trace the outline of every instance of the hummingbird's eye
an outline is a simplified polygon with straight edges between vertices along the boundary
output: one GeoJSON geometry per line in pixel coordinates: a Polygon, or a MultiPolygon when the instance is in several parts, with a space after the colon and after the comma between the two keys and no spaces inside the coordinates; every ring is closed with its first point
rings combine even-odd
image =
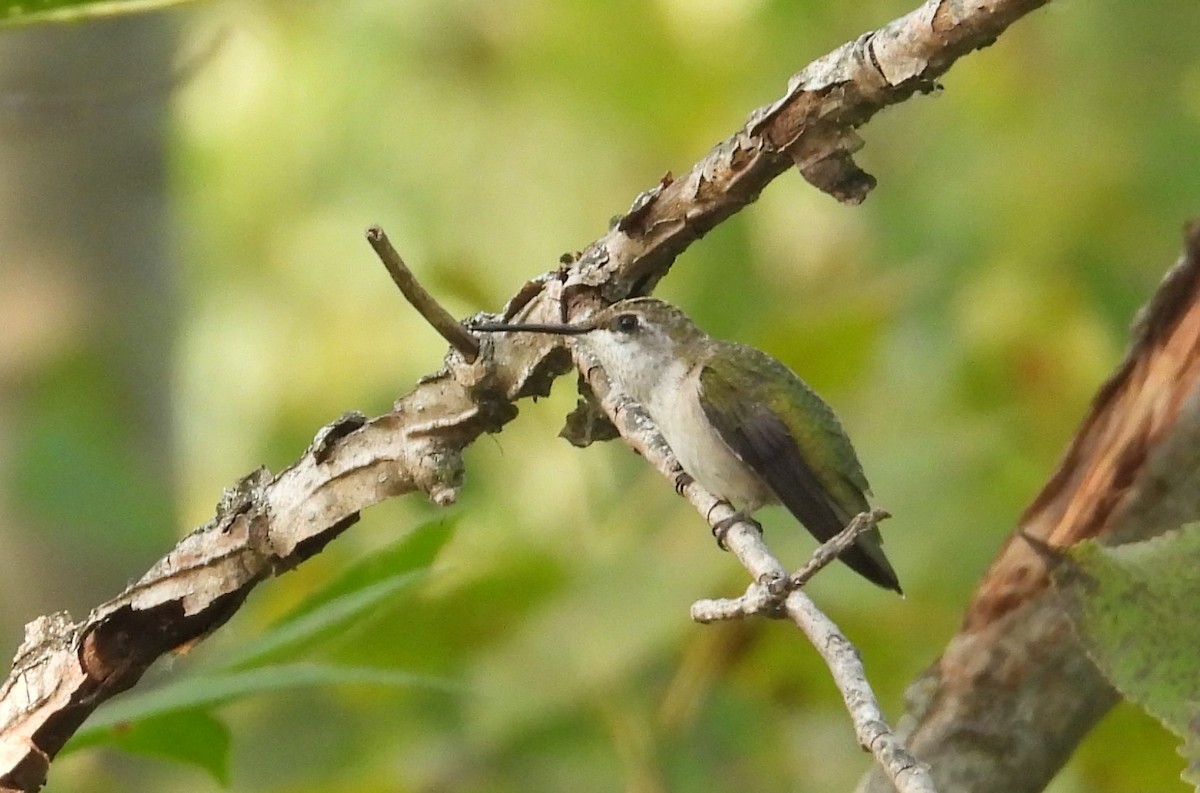
{"type": "Polygon", "coordinates": [[[622,314],[615,317],[612,327],[619,332],[631,333],[639,328],[639,318],[634,314],[622,314]]]}

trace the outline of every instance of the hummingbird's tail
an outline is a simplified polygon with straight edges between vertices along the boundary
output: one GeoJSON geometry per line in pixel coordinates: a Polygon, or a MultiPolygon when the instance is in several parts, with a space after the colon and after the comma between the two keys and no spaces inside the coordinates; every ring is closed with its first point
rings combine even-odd
{"type": "Polygon", "coordinates": [[[876,527],[858,536],[854,545],[843,552],[839,558],[855,571],[876,585],[903,594],[897,575],[884,553],[882,546],[882,538],[876,527]]]}
{"type": "MultiPolygon", "coordinates": [[[[826,542],[842,531],[856,515],[869,509],[865,494],[847,490],[846,500],[851,502],[847,506],[830,498],[825,491],[815,489],[811,498],[797,497],[797,493],[789,491],[787,499],[781,499],[787,508],[809,531],[819,542],[826,542]]],[[[860,575],[878,586],[903,594],[897,575],[883,551],[883,541],[878,528],[872,528],[857,537],[855,543],[841,553],[839,559],[860,575]]]]}

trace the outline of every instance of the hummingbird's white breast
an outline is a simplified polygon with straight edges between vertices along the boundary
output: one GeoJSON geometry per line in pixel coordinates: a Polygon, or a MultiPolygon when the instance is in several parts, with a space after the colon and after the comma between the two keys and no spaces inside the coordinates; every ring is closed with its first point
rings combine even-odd
{"type": "Polygon", "coordinates": [[[677,359],[662,374],[662,383],[651,392],[651,398],[645,406],[685,471],[707,490],[719,497],[752,512],[775,500],[772,492],[744,461],[740,459],[720,437],[705,412],[700,400],[699,377],[702,366],[698,365],[688,368],[677,359]]]}

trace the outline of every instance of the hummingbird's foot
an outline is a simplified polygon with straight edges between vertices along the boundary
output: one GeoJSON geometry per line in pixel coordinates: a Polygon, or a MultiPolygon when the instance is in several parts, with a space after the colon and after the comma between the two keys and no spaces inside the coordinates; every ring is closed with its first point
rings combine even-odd
{"type": "Polygon", "coordinates": [[[712,528],[713,535],[716,539],[718,546],[723,550],[728,550],[725,540],[729,529],[736,524],[744,522],[753,525],[762,535],[763,531],[762,525],[748,514],[741,511],[739,511],[717,522],[712,528]]]}
{"type": "Polygon", "coordinates": [[[682,496],[685,489],[695,481],[693,477],[680,468],[677,474],[676,473],[674,486],[677,494],[682,496]]]}

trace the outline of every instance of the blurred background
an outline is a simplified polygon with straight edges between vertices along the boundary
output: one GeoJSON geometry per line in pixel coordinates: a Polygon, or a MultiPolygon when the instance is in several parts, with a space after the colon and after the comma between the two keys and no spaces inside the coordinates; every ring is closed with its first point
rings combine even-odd
{"type": "MultiPolygon", "coordinates": [[[[262,463],[276,472],[300,455],[318,427],[351,408],[375,415],[440,363],[445,346],[401,299],[361,235],[380,222],[422,280],[457,316],[498,308],[523,282],[589,242],[667,171],[684,172],[811,59],[911,9],[913,0],[779,0],[284,2],[208,2],[140,16],[0,32],[0,608],[0,647],[15,653],[24,621],[65,608],[77,617],[139,576],[189,528],[208,519],[223,487],[262,463]]],[[[915,98],[870,122],[859,162],[881,182],[862,207],[843,207],[790,174],[685,254],[658,290],[713,333],[760,346],[790,364],[839,410],[882,506],[896,515],[884,531],[908,598],[874,589],[843,569],[829,569],[810,591],[857,644],[888,715],[900,716],[904,688],[953,635],[975,581],[1049,473],[1096,389],[1121,357],[1130,320],[1179,252],[1183,222],[1197,214],[1200,183],[1200,5],[1054,2],[952,69],[937,96],[915,98]]],[[[498,435],[474,444],[459,504],[443,511],[413,496],[379,506],[315,560],[261,587],[230,625],[196,651],[154,670],[145,684],[168,683],[237,652],[307,597],[430,521],[448,538],[427,573],[354,624],[306,647],[302,658],[421,673],[457,687],[303,686],[244,698],[213,711],[228,731],[232,791],[849,790],[868,765],[822,663],[794,629],[768,621],[699,627],[686,618],[693,599],[740,593],[746,575],[672,489],[620,443],[577,450],[554,438],[576,395],[570,377],[498,435]]],[[[1052,791],[1184,791],[1173,738],[1135,708],[1119,706],[1088,739],[1052,791]]],[[[215,790],[221,785],[198,768],[93,748],[55,763],[47,790],[215,790]]],[[[778,509],[762,513],[774,549],[798,566],[813,543],[778,509]]]]}

